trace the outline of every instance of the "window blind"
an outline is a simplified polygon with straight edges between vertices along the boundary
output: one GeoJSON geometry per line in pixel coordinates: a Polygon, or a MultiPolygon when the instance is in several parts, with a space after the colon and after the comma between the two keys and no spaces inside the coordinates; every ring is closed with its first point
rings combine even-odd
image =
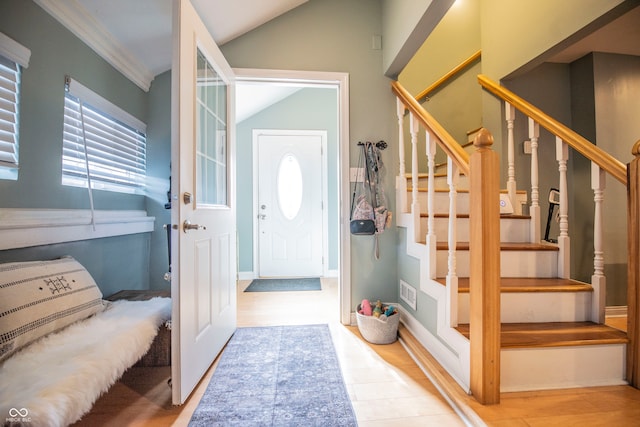
{"type": "Polygon", "coordinates": [[[16,63],[0,55],[0,166],[7,168],[18,169],[18,123],[19,119],[18,110],[20,79],[20,66],[16,63]]]}
{"type": "Polygon", "coordinates": [[[66,92],[65,96],[62,167],[62,184],[86,187],[91,181],[91,188],[134,193],[140,193],[144,191],[146,176],[146,125],[126,112],[72,79],[67,78],[65,86],[66,92]]]}

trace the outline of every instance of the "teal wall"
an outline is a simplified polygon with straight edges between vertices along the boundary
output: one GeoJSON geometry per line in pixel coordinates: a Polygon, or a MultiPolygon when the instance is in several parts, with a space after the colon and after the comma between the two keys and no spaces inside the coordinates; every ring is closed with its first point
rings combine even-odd
{"type": "Polygon", "coordinates": [[[328,168],[327,179],[328,201],[328,234],[329,256],[328,264],[329,270],[338,270],[339,241],[338,192],[338,131],[337,127],[338,111],[337,89],[323,88],[305,88],[249,118],[237,124],[237,222],[239,241],[239,272],[253,272],[253,227],[254,223],[253,210],[253,137],[252,133],[254,129],[305,130],[327,130],[327,160],[328,168]]]}
{"type": "MultiPolygon", "coordinates": [[[[339,72],[349,73],[350,127],[350,141],[340,141],[350,145],[350,165],[356,167],[358,150],[357,142],[385,140],[389,143],[389,148],[383,152],[383,161],[387,169],[385,189],[391,207],[395,206],[394,177],[397,173],[397,131],[395,117],[395,103],[390,88],[390,81],[382,75],[382,51],[372,49],[372,36],[382,32],[382,13],[381,0],[311,0],[299,7],[244,35],[222,46],[221,50],[232,67],[339,72]]],[[[393,227],[380,236],[380,260],[375,260],[373,237],[357,236],[351,238],[351,278],[353,303],[378,295],[382,299],[397,299],[397,273],[396,236],[393,227]]]]}
{"type": "Polygon", "coordinates": [[[147,196],[144,201],[147,215],[155,217],[154,231],[150,237],[149,285],[150,289],[170,289],[170,282],[164,280],[163,276],[169,269],[168,245],[166,232],[162,226],[170,223],[171,210],[163,208],[168,201],[167,196],[170,185],[169,177],[171,172],[171,72],[168,71],[155,77],[151,85],[148,96],[147,145],[147,196]]]}
{"type": "MultiPolygon", "coordinates": [[[[32,1],[18,0],[1,0],[0,5],[0,31],[31,50],[30,66],[23,70],[21,86],[19,144],[20,167],[18,181],[0,180],[0,208],[15,208],[89,209],[87,189],[61,186],[61,167],[64,89],[65,74],[70,76],[149,125],[149,120],[166,123],[165,130],[168,136],[169,116],[157,103],[169,103],[169,84],[159,83],[165,88],[157,91],[155,82],[149,95],[132,83],[32,1]]],[[[14,250],[0,251],[0,262],[51,258],[69,254],[77,258],[95,278],[105,295],[121,289],[145,289],[149,287],[150,246],[166,245],[148,233],[14,250]]],[[[95,190],[94,195],[95,210],[147,210],[147,197],[95,190]]],[[[148,166],[150,174],[168,179],[169,140],[149,127],[147,145],[150,155],[148,166]],[[156,160],[162,165],[156,169],[156,160]]],[[[159,187],[169,188],[168,181],[159,187]]]]}

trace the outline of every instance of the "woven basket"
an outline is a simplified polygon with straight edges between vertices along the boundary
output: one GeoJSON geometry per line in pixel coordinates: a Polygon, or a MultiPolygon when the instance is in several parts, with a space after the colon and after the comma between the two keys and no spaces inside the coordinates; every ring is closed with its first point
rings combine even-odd
{"type": "MultiPolygon", "coordinates": [[[[359,313],[362,306],[358,305],[356,311],[357,324],[360,332],[364,339],[373,344],[389,344],[395,342],[397,339],[397,333],[400,316],[399,312],[389,317],[385,320],[382,320],[373,316],[366,316],[359,313]]],[[[383,303],[387,305],[399,306],[395,303],[383,303]]]]}

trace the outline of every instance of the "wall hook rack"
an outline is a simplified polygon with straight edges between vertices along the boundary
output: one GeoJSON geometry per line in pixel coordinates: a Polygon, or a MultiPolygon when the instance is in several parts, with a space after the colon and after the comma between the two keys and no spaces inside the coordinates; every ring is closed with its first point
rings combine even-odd
{"type": "MultiPolygon", "coordinates": [[[[375,144],[376,148],[383,150],[387,148],[387,144],[385,141],[381,140],[376,143],[375,144]]],[[[357,145],[360,146],[364,145],[366,143],[360,142],[358,142],[357,145]]]]}

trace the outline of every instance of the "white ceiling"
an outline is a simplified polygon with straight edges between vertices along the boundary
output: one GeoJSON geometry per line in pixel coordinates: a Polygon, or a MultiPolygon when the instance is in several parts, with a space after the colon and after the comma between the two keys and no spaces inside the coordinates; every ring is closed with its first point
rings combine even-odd
{"type": "MultiPolygon", "coordinates": [[[[143,63],[154,76],[169,69],[171,64],[171,50],[172,0],[67,0],[71,7],[82,8],[109,32],[113,38],[143,63]]],[[[243,34],[304,3],[309,0],[192,0],[192,3],[217,44],[221,45],[243,34]]]]}
{"type": "MultiPolygon", "coordinates": [[[[151,82],[155,76],[170,69],[172,57],[172,0],[64,0],[34,0],[42,7],[135,83],[145,90],[149,89],[151,82]]],[[[250,31],[309,0],[191,0],[200,17],[219,46],[250,31]]],[[[236,120],[239,122],[301,89],[297,87],[238,84],[236,94],[236,120]]]]}

